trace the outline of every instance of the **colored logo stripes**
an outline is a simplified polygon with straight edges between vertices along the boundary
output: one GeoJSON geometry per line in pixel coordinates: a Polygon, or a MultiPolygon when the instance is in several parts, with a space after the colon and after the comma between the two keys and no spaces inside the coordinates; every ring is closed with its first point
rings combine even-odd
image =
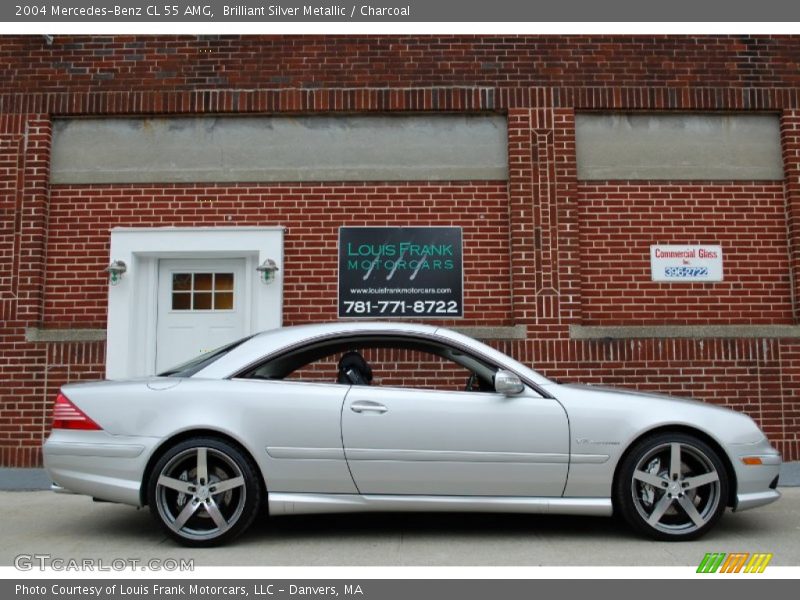
{"type": "Polygon", "coordinates": [[[773,556],[773,553],[706,553],[699,565],[696,572],[701,573],[763,573],[773,556]]]}

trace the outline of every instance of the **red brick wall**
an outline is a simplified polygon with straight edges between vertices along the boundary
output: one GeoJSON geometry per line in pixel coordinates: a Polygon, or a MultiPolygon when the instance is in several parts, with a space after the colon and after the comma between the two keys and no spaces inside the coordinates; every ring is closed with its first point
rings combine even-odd
{"type": "MultiPolygon", "coordinates": [[[[785,173],[786,212],[790,274],[793,286],[793,295],[795,299],[800,298],[800,110],[784,110],[781,120],[782,150],[785,173]]],[[[800,320],[800,310],[796,301],[792,311],[795,321],[800,320]]]]}
{"type": "Polygon", "coordinates": [[[406,88],[469,86],[529,87],[534,86],[665,87],[717,87],[799,86],[800,74],[797,68],[797,38],[784,36],[446,36],[129,36],[55,36],[52,46],[45,45],[43,36],[7,37],[0,48],[0,80],[13,81],[19,91],[106,90],[174,90],[178,89],[355,87],[406,88]]]}
{"type": "Polygon", "coordinates": [[[286,225],[284,317],[287,323],[335,318],[335,233],[338,225],[447,224],[465,227],[466,324],[527,325],[529,339],[494,344],[552,377],[687,395],[749,412],[788,459],[800,459],[800,341],[793,339],[662,339],[581,341],[568,338],[573,324],[798,323],[800,223],[800,38],[785,36],[273,36],[269,37],[141,36],[91,37],[57,35],[51,47],[39,36],[2,36],[0,45],[0,193],[0,465],[38,465],[52,400],[60,383],[103,376],[105,343],[26,343],[25,328],[104,327],[108,285],[101,270],[108,262],[109,229],[118,225],[286,225]],[[290,185],[47,186],[51,119],[67,116],[398,112],[501,112],[509,122],[509,182],[505,183],[425,183],[290,185]],[[578,184],[575,165],[574,114],[579,110],[771,111],[781,113],[785,185],[715,183],[578,184]],[[686,242],[721,243],[726,251],[726,282],[690,286],[692,301],[650,283],[645,260],[649,243],[686,242]],[[587,254],[590,242],[606,253],[624,236],[639,250],[635,262],[610,262],[611,277],[597,278],[603,254],[587,254]],[[627,299],[659,299],[661,314],[655,317],[627,299]],[[742,257],[751,249],[767,252],[750,264],[742,257]],[[663,199],[663,210],[650,210],[663,199]]]}
{"type": "Polygon", "coordinates": [[[463,227],[465,298],[464,324],[510,324],[511,298],[509,265],[508,194],[505,182],[483,182],[421,183],[380,183],[245,185],[56,186],[51,190],[47,255],[54,258],[45,287],[44,326],[52,328],[105,327],[108,283],[103,268],[107,265],[111,228],[119,226],[285,226],[284,287],[284,324],[336,320],[338,228],[343,225],[447,225],[463,227]]]}
{"type": "Polygon", "coordinates": [[[509,109],[508,119],[510,219],[511,223],[512,273],[514,285],[514,323],[527,325],[536,331],[536,337],[565,337],[568,333],[565,326],[580,320],[580,249],[577,235],[579,228],[575,187],[577,183],[574,132],[574,109],[550,108],[526,109],[509,109]]]}
{"type": "Polygon", "coordinates": [[[24,343],[24,329],[40,312],[43,277],[40,265],[44,255],[45,219],[48,195],[48,176],[51,126],[46,114],[0,114],[0,464],[24,465],[38,464],[40,460],[40,445],[46,430],[45,424],[51,401],[43,393],[43,383],[47,378],[47,348],[24,343]]]}
{"type": "Polygon", "coordinates": [[[582,183],[578,186],[581,251],[581,311],[583,324],[611,325],[712,324],[791,324],[793,319],[784,191],[782,183],[611,182],[582,183]],[[651,282],[650,269],[650,244],[719,244],[724,249],[724,282],[684,284],[651,282]]]}

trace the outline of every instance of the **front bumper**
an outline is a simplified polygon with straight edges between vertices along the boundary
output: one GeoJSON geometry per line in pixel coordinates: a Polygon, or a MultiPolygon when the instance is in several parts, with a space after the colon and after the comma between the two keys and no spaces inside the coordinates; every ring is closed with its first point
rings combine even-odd
{"type": "Polygon", "coordinates": [[[781,495],[776,488],[782,461],[780,455],[765,438],[754,444],[736,444],[730,446],[731,457],[736,475],[737,485],[737,492],[733,510],[737,512],[769,504],[779,499],[781,495]],[[745,464],[744,458],[758,458],[761,464],[745,464]]]}
{"type": "Polygon", "coordinates": [[[137,506],[141,506],[140,491],[147,462],[159,439],[139,436],[115,436],[102,431],[88,431],[54,430],[45,443],[43,449],[44,465],[54,485],[53,490],[87,495],[104,500],[137,506]]]}
{"type": "Polygon", "coordinates": [[[753,508],[766,505],[776,501],[782,496],[779,491],[770,489],[766,491],[746,494],[737,494],[736,505],[734,508],[734,512],[739,512],[753,508]]]}

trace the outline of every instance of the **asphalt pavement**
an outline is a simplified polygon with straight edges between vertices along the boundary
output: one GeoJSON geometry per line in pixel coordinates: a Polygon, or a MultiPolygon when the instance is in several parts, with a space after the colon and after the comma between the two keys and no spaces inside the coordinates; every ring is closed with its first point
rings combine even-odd
{"type": "MultiPolygon", "coordinates": [[[[452,566],[495,565],[522,566],[549,565],[696,566],[707,552],[772,552],[772,565],[797,566],[800,562],[800,487],[781,486],[782,499],[768,506],[740,513],[727,513],[715,529],[699,541],[678,543],[657,542],[637,537],[616,519],[549,515],[431,513],[322,515],[263,518],[233,544],[217,549],[185,549],[164,536],[147,510],[93,501],[87,497],[40,491],[0,491],[3,545],[0,549],[0,565],[12,565],[18,554],[45,554],[62,559],[98,558],[108,562],[115,559],[194,558],[196,566],[253,565],[283,566],[296,565],[323,566],[452,566]]],[[[0,479],[7,487],[14,477],[19,482],[37,475],[16,470],[0,470],[0,479]],[[18,471],[11,478],[8,471],[18,471]]]]}

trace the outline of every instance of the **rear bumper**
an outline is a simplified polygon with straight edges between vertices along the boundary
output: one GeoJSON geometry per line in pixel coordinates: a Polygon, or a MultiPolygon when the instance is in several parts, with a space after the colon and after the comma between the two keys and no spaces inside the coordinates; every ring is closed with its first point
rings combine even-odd
{"type": "Polygon", "coordinates": [[[43,453],[45,467],[53,483],[52,490],[87,495],[95,498],[137,506],[141,505],[140,490],[147,461],[158,442],[158,438],[119,436],[114,436],[102,431],[79,431],[55,430],[44,444],[43,453]]]}

